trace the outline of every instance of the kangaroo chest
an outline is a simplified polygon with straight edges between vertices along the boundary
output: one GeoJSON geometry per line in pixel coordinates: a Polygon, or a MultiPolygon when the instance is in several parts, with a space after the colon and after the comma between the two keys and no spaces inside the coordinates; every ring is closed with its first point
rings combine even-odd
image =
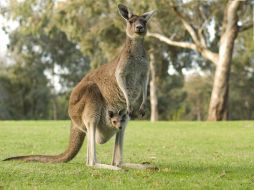
{"type": "Polygon", "coordinates": [[[146,79],[147,74],[148,70],[148,65],[147,60],[145,56],[132,56],[128,59],[127,59],[124,65],[126,65],[123,67],[123,71],[125,74],[126,84],[128,95],[133,104],[139,99],[142,93],[143,85],[143,84],[146,79]]]}
{"type": "Polygon", "coordinates": [[[145,77],[148,70],[148,66],[146,57],[140,56],[136,56],[138,57],[131,57],[131,58],[126,60],[126,65],[123,70],[125,74],[127,83],[128,88],[129,87],[134,87],[137,85],[138,85],[143,82],[144,79],[145,81],[145,77]]]}

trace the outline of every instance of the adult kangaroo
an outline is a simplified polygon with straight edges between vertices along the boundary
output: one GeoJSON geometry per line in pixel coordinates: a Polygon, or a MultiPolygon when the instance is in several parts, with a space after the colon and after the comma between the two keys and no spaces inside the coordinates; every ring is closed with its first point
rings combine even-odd
{"type": "Polygon", "coordinates": [[[126,40],[123,48],[120,54],[110,63],[101,65],[100,67],[88,73],[76,86],[71,93],[68,112],[71,119],[72,126],[71,127],[69,145],[67,149],[64,153],[57,155],[35,155],[11,157],[4,160],[12,160],[35,161],[48,163],[67,162],[74,158],[80,149],[86,134],[88,139],[87,148],[87,165],[100,168],[115,169],[119,169],[124,166],[136,168],[143,168],[146,166],[139,164],[131,164],[123,163],[122,159],[124,134],[129,118],[128,114],[138,109],[143,116],[146,102],[149,69],[148,62],[144,46],[144,39],[147,29],[146,25],[151,16],[153,15],[154,11],[148,12],[140,16],[133,14],[126,5],[119,4],[118,7],[120,14],[126,21],[127,25],[126,30],[126,40]],[[101,164],[97,162],[96,155],[96,143],[101,144],[105,143],[116,133],[112,165],[101,164]],[[119,113],[118,124],[111,120],[113,113],[119,113]],[[140,101],[142,97],[142,103],[140,101]]]}

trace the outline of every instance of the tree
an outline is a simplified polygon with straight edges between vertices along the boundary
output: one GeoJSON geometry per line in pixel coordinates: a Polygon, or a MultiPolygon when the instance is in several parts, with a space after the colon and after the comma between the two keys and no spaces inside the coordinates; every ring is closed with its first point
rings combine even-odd
{"type": "MultiPolygon", "coordinates": [[[[243,31],[251,27],[252,23],[248,20],[241,26],[237,25],[238,20],[239,21],[237,13],[240,9],[240,7],[243,2],[236,0],[232,1],[228,1],[225,9],[223,22],[218,29],[222,32],[217,31],[219,34],[220,44],[218,48],[219,50],[217,54],[212,50],[209,49],[209,45],[204,35],[205,29],[207,32],[208,23],[208,19],[206,11],[208,11],[208,7],[214,7],[215,4],[209,1],[200,3],[190,2],[189,5],[193,7],[198,14],[194,14],[194,11],[188,11],[192,12],[192,15],[195,15],[198,21],[202,20],[201,24],[196,23],[196,28],[193,23],[195,19],[192,19],[192,24],[183,13],[184,11],[175,5],[173,5],[173,9],[178,18],[180,19],[185,29],[189,34],[193,42],[185,41],[176,41],[163,35],[159,33],[149,33],[148,36],[156,38],[170,45],[185,48],[191,49],[195,51],[200,53],[203,57],[214,63],[216,68],[213,87],[210,103],[209,109],[208,120],[218,120],[227,119],[227,106],[228,96],[230,68],[233,51],[234,44],[238,31],[243,31]]],[[[221,2],[217,2],[217,5],[221,6],[221,2]]],[[[210,48],[212,48],[212,43],[210,43],[210,48]]],[[[190,13],[188,16],[193,17],[190,13]]],[[[214,22],[216,17],[214,17],[213,20],[214,22]]]]}
{"type": "MultiPolygon", "coordinates": [[[[43,1],[28,0],[23,2],[11,1],[10,3],[6,8],[3,14],[6,18],[10,18],[19,22],[19,26],[13,31],[9,32],[10,41],[9,50],[14,60],[14,67],[21,69],[24,73],[29,71],[32,67],[35,70],[32,76],[30,73],[25,78],[31,77],[36,74],[35,78],[40,77],[46,83],[44,88],[40,86],[40,89],[35,88],[41,80],[34,80],[30,79],[34,83],[21,83],[19,88],[23,88],[27,84],[26,91],[33,91],[40,94],[44,90],[48,90],[50,87],[50,95],[47,100],[49,99],[51,104],[50,108],[46,108],[47,112],[51,114],[50,118],[57,119],[60,112],[57,108],[59,107],[58,103],[63,104],[62,99],[57,98],[59,93],[69,93],[70,87],[73,87],[83,76],[90,68],[88,58],[81,53],[79,46],[68,39],[65,33],[58,28],[54,19],[53,20],[54,10],[54,4],[51,0],[43,1]],[[54,82],[55,83],[54,79],[59,79],[61,89],[56,91],[54,82]],[[40,68],[38,74],[36,68],[40,68]],[[52,113],[49,109],[53,109],[52,113]],[[46,77],[46,82],[44,80],[46,77]]],[[[14,73],[14,75],[19,75],[19,73],[14,73]]],[[[25,117],[25,113],[21,112],[25,117]]],[[[45,114],[45,118],[49,118],[45,114]]]]}
{"type": "MultiPolygon", "coordinates": [[[[41,65],[35,64],[26,65],[22,64],[24,60],[19,58],[19,63],[5,68],[7,70],[0,72],[0,82],[1,90],[0,107],[3,112],[1,112],[0,117],[2,119],[43,119],[48,118],[48,111],[50,91],[47,87],[47,79],[43,74],[41,65]]],[[[30,63],[33,63],[33,57],[30,63]]]]}

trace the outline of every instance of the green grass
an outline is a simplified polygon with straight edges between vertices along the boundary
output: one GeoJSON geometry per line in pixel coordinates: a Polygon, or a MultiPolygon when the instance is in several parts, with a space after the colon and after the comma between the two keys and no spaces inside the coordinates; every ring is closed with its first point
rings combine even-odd
{"type": "MultiPolygon", "coordinates": [[[[90,168],[85,165],[85,153],[86,141],[83,146],[82,150],[75,159],[68,163],[62,164],[49,164],[33,163],[11,162],[0,162],[0,189],[99,189],[129,189],[199,189],[254,189],[254,121],[228,122],[162,122],[154,123],[138,121],[139,122],[130,122],[126,131],[124,151],[124,161],[133,163],[150,162],[159,168],[159,170],[129,170],[115,171],[101,170],[90,168]]],[[[0,126],[0,160],[13,155],[36,154],[52,154],[59,153],[64,150],[68,143],[69,127],[69,122],[63,121],[29,121],[7,122],[1,121],[0,126]]],[[[97,155],[99,160],[104,163],[110,163],[113,146],[113,138],[106,145],[97,145],[97,155]]]]}

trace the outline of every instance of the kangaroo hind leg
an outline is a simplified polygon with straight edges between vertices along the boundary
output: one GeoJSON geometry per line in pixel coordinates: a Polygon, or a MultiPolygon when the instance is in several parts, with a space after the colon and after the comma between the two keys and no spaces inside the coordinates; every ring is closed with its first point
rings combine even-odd
{"type": "Polygon", "coordinates": [[[121,168],[117,168],[119,167],[103,164],[101,164],[97,162],[96,153],[96,140],[95,142],[96,134],[96,128],[97,128],[102,116],[102,112],[105,108],[102,106],[106,106],[102,96],[99,89],[96,85],[90,85],[87,89],[85,100],[85,104],[84,109],[82,115],[82,119],[87,131],[87,164],[88,166],[92,166],[98,168],[114,170],[117,170],[121,168]]]}
{"type": "Polygon", "coordinates": [[[92,166],[96,168],[106,169],[115,170],[119,170],[120,168],[115,166],[103,164],[97,162],[96,153],[96,143],[95,139],[96,131],[96,127],[98,126],[99,120],[100,118],[98,114],[96,114],[101,109],[91,110],[90,108],[90,113],[85,115],[84,116],[84,122],[87,128],[87,164],[88,166],[92,166]],[[91,114],[91,113],[95,113],[93,114],[91,114]],[[91,117],[86,117],[89,116],[91,117]],[[92,117],[90,116],[92,115],[92,117]]]}

